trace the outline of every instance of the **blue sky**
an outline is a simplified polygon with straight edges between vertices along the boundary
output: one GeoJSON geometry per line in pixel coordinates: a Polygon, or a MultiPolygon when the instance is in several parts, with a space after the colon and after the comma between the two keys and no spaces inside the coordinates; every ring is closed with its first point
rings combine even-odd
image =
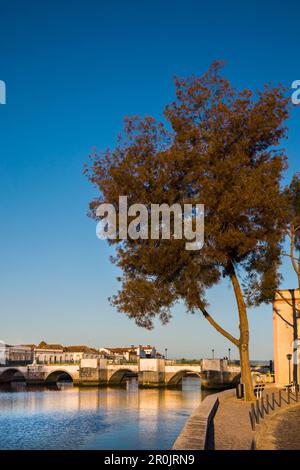
{"type": "MultiPolygon", "coordinates": [[[[299,32],[297,1],[240,1],[234,0],[207,2],[196,0],[109,1],[93,0],[32,1],[0,0],[0,78],[7,84],[7,104],[0,106],[0,206],[1,220],[0,243],[0,339],[13,343],[46,340],[50,342],[102,346],[129,345],[135,343],[153,343],[163,350],[167,346],[170,356],[193,357],[209,356],[212,347],[219,356],[226,355],[229,346],[234,357],[238,352],[199,315],[187,315],[182,306],[176,306],[172,323],[164,327],[158,324],[152,332],[141,329],[110,306],[106,298],[117,290],[117,269],[109,263],[110,247],[95,237],[95,223],[86,216],[89,201],[96,193],[81,173],[92,147],[102,149],[114,145],[124,116],[133,114],[161,116],[164,105],[174,98],[173,75],[202,74],[214,59],[226,60],[224,73],[237,87],[259,88],[266,82],[282,82],[289,88],[293,80],[300,79],[298,44],[299,32]]],[[[250,312],[252,358],[268,358],[272,357],[272,308],[268,304],[250,312]]],[[[225,283],[210,291],[211,311],[225,327],[236,333],[238,324],[233,296],[229,285],[225,283]]],[[[293,172],[299,170],[300,110],[299,106],[293,108],[289,123],[288,140],[283,142],[289,157],[288,181],[293,172]]],[[[283,266],[284,288],[296,287],[296,281],[287,266],[283,266]]]]}

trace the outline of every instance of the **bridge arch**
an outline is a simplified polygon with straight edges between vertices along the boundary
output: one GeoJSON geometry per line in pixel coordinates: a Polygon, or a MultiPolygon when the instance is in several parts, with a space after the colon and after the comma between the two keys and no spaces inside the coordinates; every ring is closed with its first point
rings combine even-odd
{"type": "Polygon", "coordinates": [[[108,384],[113,385],[121,384],[127,376],[128,377],[138,377],[138,372],[130,370],[130,369],[123,368],[117,370],[112,373],[108,381],[108,384]]]}
{"type": "Polygon", "coordinates": [[[197,376],[201,381],[201,373],[193,370],[187,369],[183,369],[168,375],[170,376],[165,378],[167,378],[166,383],[169,386],[178,386],[182,381],[183,377],[190,376],[197,376]]]}
{"type": "Polygon", "coordinates": [[[71,373],[65,370],[61,369],[57,370],[55,370],[50,372],[45,378],[46,385],[47,384],[55,384],[61,380],[71,382],[75,383],[74,382],[74,378],[71,373]]]}
{"type": "Polygon", "coordinates": [[[9,383],[15,381],[26,381],[26,377],[25,377],[24,373],[17,368],[8,368],[10,369],[6,369],[4,372],[0,373],[0,383],[9,383]]]}

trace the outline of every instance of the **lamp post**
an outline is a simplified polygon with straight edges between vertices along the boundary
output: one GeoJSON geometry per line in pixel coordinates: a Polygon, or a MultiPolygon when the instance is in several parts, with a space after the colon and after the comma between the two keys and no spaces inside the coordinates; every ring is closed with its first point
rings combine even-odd
{"type": "Polygon", "coordinates": [[[287,356],[286,356],[288,361],[289,367],[289,384],[291,384],[291,364],[292,354],[287,354],[287,356]]]}
{"type": "Polygon", "coordinates": [[[228,348],[228,358],[230,362],[231,348],[228,348]]]}
{"type": "Polygon", "coordinates": [[[165,359],[167,359],[167,354],[168,350],[169,349],[165,348],[165,359]]]}
{"type": "Polygon", "coordinates": [[[213,348],[212,350],[212,359],[214,359],[214,354],[215,350],[213,348]]]}

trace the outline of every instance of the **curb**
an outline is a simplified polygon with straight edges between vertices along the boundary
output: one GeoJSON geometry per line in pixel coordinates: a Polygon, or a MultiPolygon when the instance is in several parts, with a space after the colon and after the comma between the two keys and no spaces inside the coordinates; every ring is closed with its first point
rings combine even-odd
{"type": "Polygon", "coordinates": [[[182,430],[173,445],[172,450],[205,450],[209,448],[209,437],[211,425],[216,412],[220,403],[226,399],[235,395],[235,389],[232,389],[207,396],[203,401],[187,420],[182,430]]]}

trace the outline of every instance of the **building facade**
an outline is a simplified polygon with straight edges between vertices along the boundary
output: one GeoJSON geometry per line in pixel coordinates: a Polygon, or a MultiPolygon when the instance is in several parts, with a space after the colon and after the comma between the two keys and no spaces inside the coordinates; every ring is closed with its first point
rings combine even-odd
{"type": "Polygon", "coordinates": [[[76,346],[64,346],[57,344],[48,344],[42,341],[38,346],[34,348],[34,362],[37,364],[80,364],[81,359],[92,359],[99,358],[100,354],[97,350],[84,345],[76,346]]]}
{"type": "Polygon", "coordinates": [[[104,348],[100,348],[100,353],[104,355],[106,358],[118,361],[136,362],[140,359],[145,358],[161,358],[162,356],[157,352],[155,347],[150,345],[144,346],[140,345],[136,346],[132,345],[129,347],[110,348],[108,347],[104,348]]]}
{"type": "Polygon", "coordinates": [[[300,299],[300,293],[299,289],[292,289],[290,290],[282,290],[277,292],[273,306],[274,345],[274,356],[275,382],[279,385],[286,385],[291,382],[296,383],[300,383],[300,299]]]}
{"type": "Polygon", "coordinates": [[[30,346],[20,345],[9,345],[1,342],[0,347],[0,365],[5,366],[12,366],[16,365],[23,366],[33,363],[33,351],[30,346]]]}
{"type": "Polygon", "coordinates": [[[119,361],[123,361],[130,362],[134,363],[138,361],[138,359],[136,351],[133,345],[132,347],[128,347],[110,348],[111,347],[104,348],[100,348],[100,354],[106,358],[110,360],[119,361]]]}

